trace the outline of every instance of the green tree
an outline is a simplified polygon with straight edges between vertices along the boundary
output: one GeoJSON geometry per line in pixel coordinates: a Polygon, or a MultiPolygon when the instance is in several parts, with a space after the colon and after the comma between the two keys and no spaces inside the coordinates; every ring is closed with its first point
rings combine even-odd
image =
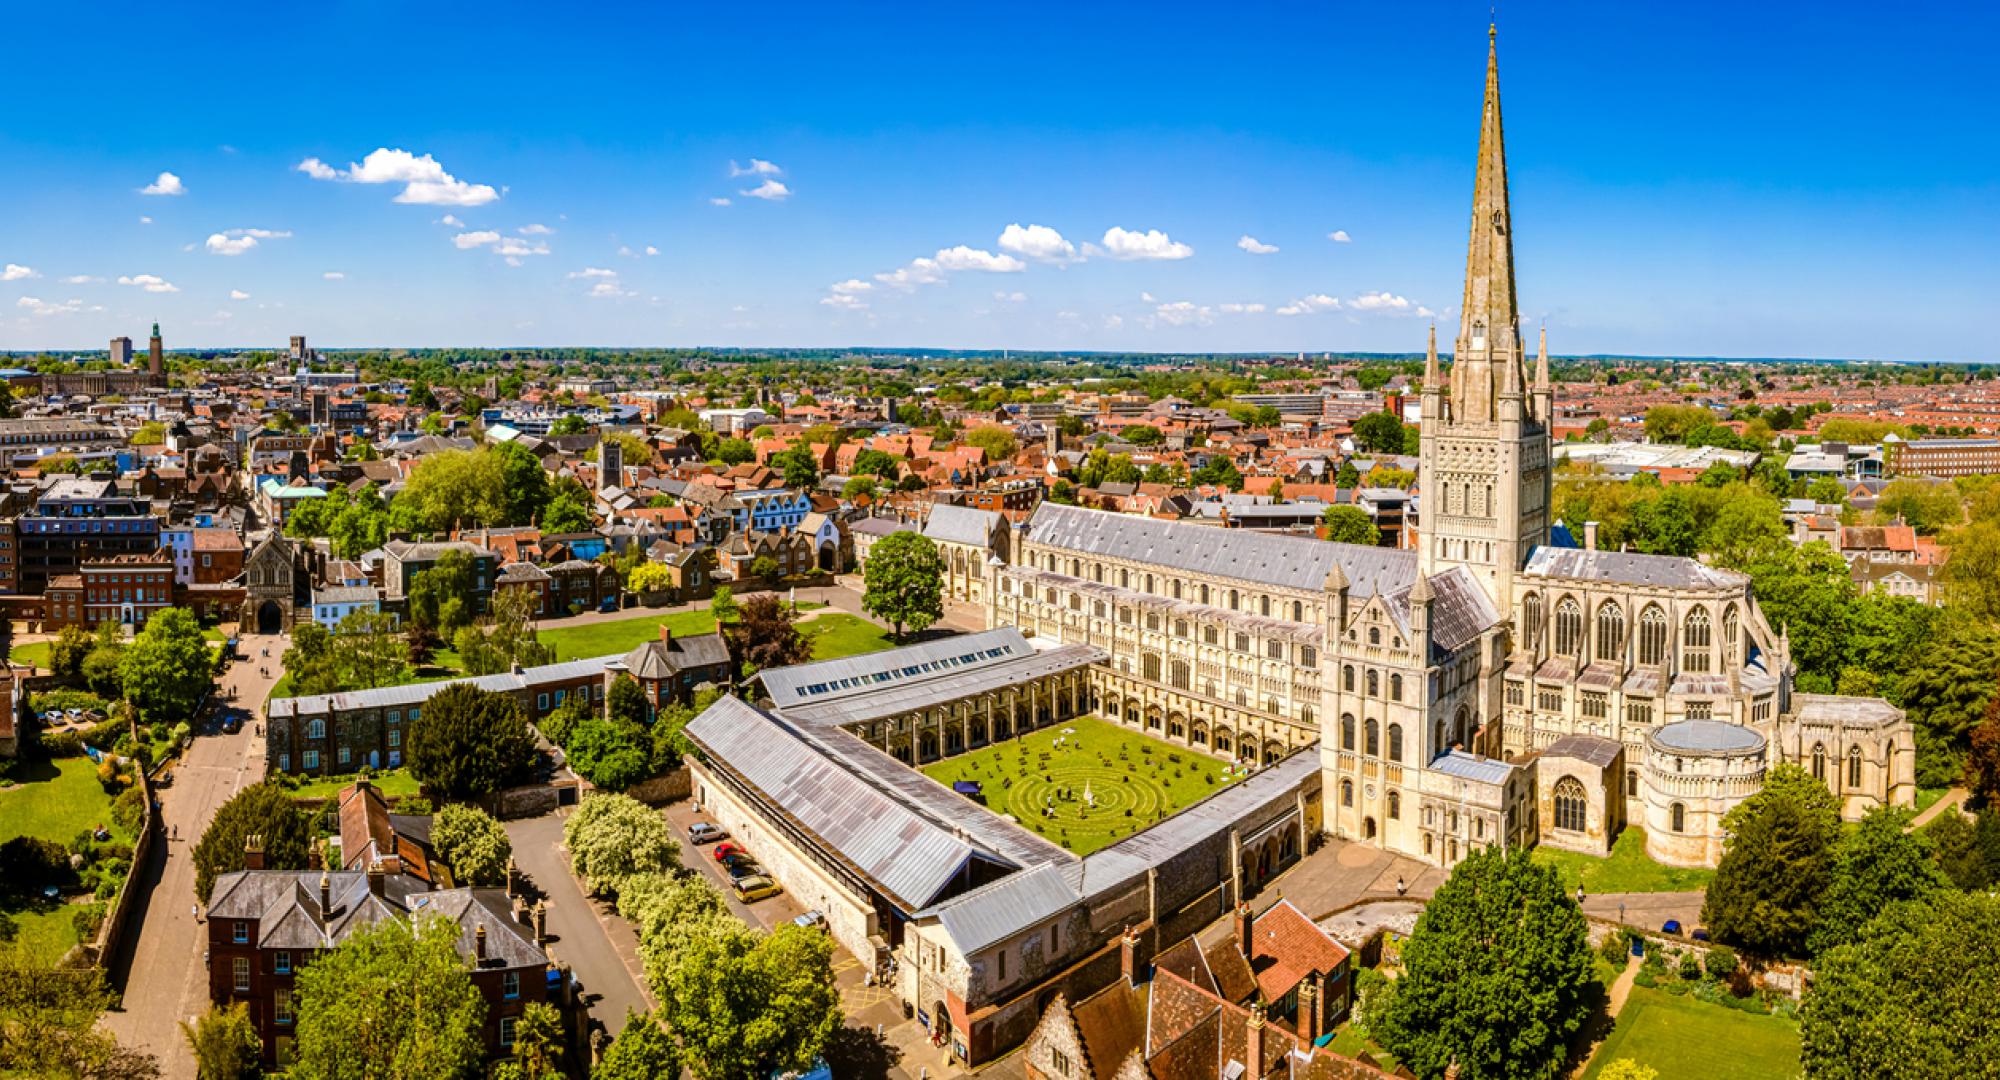
{"type": "Polygon", "coordinates": [[[1891,906],[1866,925],[1858,942],[1833,949],[1819,961],[1800,1010],[1804,1075],[1821,1080],[1869,1080],[1887,1076],[1925,1080],[1994,1075],[2000,1056],[2000,996],[1991,990],[2000,980],[2000,901],[1990,896],[1945,893],[1929,904],[1904,903],[1891,906]]]}
{"type": "Polygon", "coordinates": [[[1932,535],[1960,525],[1965,519],[1964,499],[1952,484],[1912,478],[1895,480],[1884,487],[1877,497],[1874,513],[1876,521],[1885,524],[1901,522],[1912,526],[1921,534],[1932,535]]]}
{"type": "Polygon", "coordinates": [[[431,567],[414,575],[408,587],[407,602],[412,622],[433,628],[442,635],[450,637],[459,629],[470,624],[475,614],[470,601],[473,594],[475,566],[471,554],[455,548],[443,552],[431,567]]]}
{"type": "Polygon", "coordinates": [[[89,630],[77,625],[70,625],[62,628],[51,646],[49,663],[52,674],[61,681],[72,683],[81,681],[83,663],[96,644],[89,630]]]}
{"type": "Polygon", "coordinates": [[[165,608],[154,613],[119,658],[118,674],[128,700],[140,709],[142,718],[149,723],[190,721],[214,684],[215,657],[191,611],[184,608],[165,608]]]}
{"type": "Polygon", "coordinates": [[[655,1080],[662,1077],[678,1077],[683,1070],[678,1047],[652,1012],[628,1010],[624,1026],[590,1073],[590,1080],[655,1080]]]}
{"type": "Polygon", "coordinates": [[[1816,503],[1827,505],[1843,505],[1846,501],[1846,490],[1837,478],[1822,476],[1811,481],[1807,487],[1806,496],[1816,503]]]}
{"type": "Polygon", "coordinates": [[[710,611],[717,621],[718,625],[732,621],[737,617],[739,610],[730,587],[722,586],[715,589],[710,602],[710,611]]]}
{"type": "Polygon", "coordinates": [[[447,804],[439,809],[432,819],[431,842],[438,855],[452,870],[454,879],[461,885],[478,886],[496,886],[506,884],[506,870],[511,854],[511,841],[500,822],[480,808],[462,804],[447,804]]]}
{"type": "Polygon", "coordinates": [[[1379,546],[1381,534],[1372,517],[1364,510],[1352,505],[1336,505],[1328,508],[1322,515],[1322,523],[1326,529],[1326,539],[1337,542],[1373,546],[1379,546]]]}
{"type": "Polygon", "coordinates": [[[552,491],[540,520],[541,529],[546,533],[555,534],[585,532],[595,527],[594,500],[581,483],[571,477],[564,477],[550,485],[552,491]]]}
{"type": "Polygon", "coordinates": [[[1655,442],[1678,443],[1685,442],[1688,434],[1703,426],[1713,422],[1714,414],[1701,406],[1659,405],[1648,409],[1644,422],[1645,433],[1648,440],[1655,442]]]}
{"type": "Polygon", "coordinates": [[[1702,917],[1716,939],[1765,957],[1801,956],[1818,921],[1820,902],[1832,872],[1834,846],[1840,833],[1838,805],[1826,785],[1795,764],[1781,763],[1769,770],[1764,788],[1728,812],[1722,824],[1727,847],[1706,895],[1702,917]]]}
{"type": "Polygon", "coordinates": [[[865,449],[858,452],[853,463],[852,473],[857,477],[870,475],[890,480],[894,479],[900,471],[901,461],[889,453],[879,450],[865,449]]]}
{"type": "Polygon", "coordinates": [[[1964,778],[1976,804],[1987,807],[2000,805],[2000,696],[1988,703],[1984,719],[1970,732],[1969,747],[1964,769],[1964,778]]]}
{"type": "Polygon", "coordinates": [[[259,1075],[262,1044],[255,1027],[250,1021],[247,1002],[239,1001],[227,1006],[212,1005],[192,1024],[181,1020],[179,1027],[196,1061],[198,1080],[241,1080],[259,1075]]]}
{"type": "Polygon", "coordinates": [[[656,874],[636,874],[624,879],[617,900],[617,912],[631,924],[642,940],[649,939],[662,928],[688,925],[725,914],[725,910],[717,893],[697,874],[677,875],[660,873],[656,874]]]}
{"type": "Polygon", "coordinates": [[[641,948],[648,979],[667,1029],[679,1039],[686,1064],[700,1080],[738,1080],[810,1068],[841,1023],[840,999],[831,974],[832,939],[826,934],[785,923],[771,934],[753,932],[729,915],[659,931],[641,948]]]}
{"type": "Polygon", "coordinates": [[[352,1077],[469,1077],[477,1074],[485,1056],[481,1032],[487,1008],[457,948],[461,928],[447,916],[432,915],[410,922],[392,917],[354,930],[335,948],[321,953],[297,974],[295,1061],[287,1075],[305,1080],[347,1080],[352,1077]]]}
{"type": "Polygon", "coordinates": [[[1404,444],[1403,423],[1398,417],[1388,412],[1372,412],[1355,420],[1353,427],[1353,437],[1356,447],[1363,451],[1378,454],[1397,455],[1403,452],[1404,444]]]}
{"type": "Polygon", "coordinates": [[[720,438],[716,448],[716,459],[726,465],[735,465],[749,462],[755,460],[755,450],[751,443],[743,438],[720,438]]]}
{"type": "Polygon", "coordinates": [[[1018,450],[1018,442],[1013,432],[1001,426],[984,426],[967,431],[962,440],[967,445],[985,449],[988,463],[997,463],[1010,460],[1018,450]]]}
{"type": "Polygon", "coordinates": [[[597,787],[610,791],[622,791],[652,776],[650,745],[643,728],[635,724],[593,717],[577,724],[570,734],[566,748],[570,766],[597,787]]]}
{"type": "Polygon", "coordinates": [[[554,1080],[564,1075],[562,1067],[563,1037],[561,1016],[553,1005],[534,1001],[524,1007],[516,1022],[514,1047],[510,1058],[496,1074],[496,1080],[554,1080]]]}
{"type": "Polygon", "coordinates": [[[592,794],[565,821],[564,834],[572,869],[595,894],[616,896],[623,881],[636,874],[657,874],[677,864],[679,847],[662,816],[641,803],[621,794],[592,794]]]}
{"type": "Polygon", "coordinates": [[[99,1015],[116,1007],[118,999],[97,968],[57,968],[40,963],[28,949],[0,949],[0,1075],[78,1080],[150,1080],[160,1075],[159,1063],[150,1056],[121,1046],[99,1023],[99,1015]]]}
{"type": "Polygon", "coordinates": [[[1978,520],[1949,534],[1946,538],[1950,556],[1940,571],[1949,601],[1983,622],[1990,624],[2000,622],[2000,521],[1978,520]]]}
{"type": "Polygon", "coordinates": [[[292,801],[287,790],[269,781],[242,789],[219,808],[194,848],[195,893],[204,904],[209,900],[216,876],[243,869],[246,840],[253,835],[261,838],[267,869],[302,870],[307,867],[308,852],[314,833],[311,823],[292,801]]]}
{"type": "MultiPolygon", "coordinates": [[[[1975,819],[1953,807],[1942,812],[1923,829],[1936,853],[1938,867],[1956,888],[1967,892],[1982,890],[1994,881],[1994,866],[1990,864],[1982,847],[1975,819]]],[[[1993,816],[1989,810],[1984,816],[1993,816]]]]}
{"type": "Polygon", "coordinates": [[[1971,731],[1981,722],[2000,682],[2000,629],[1971,620],[1948,621],[1936,640],[1925,644],[1900,684],[1901,704],[1912,722],[1917,746],[1916,778],[1919,786],[1938,787],[1956,782],[1969,749],[1971,731]]]}
{"type": "Polygon", "coordinates": [[[779,563],[772,555],[760,555],[753,559],[749,568],[749,575],[754,579],[776,583],[781,576],[779,563]]]}
{"type": "Polygon", "coordinates": [[[800,445],[774,455],[767,461],[770,467],[780,472],[786,487],[799,490],[810,489],[817,485],[819,476],[818,462],[806,446],[800,445]]]}
{"type": "Polygon", "coordinates": [[[845,499],[853,501],[865,498],[871,500],[875,498],[877,494],[876,480],[872,476],[862,475],[857,475],[850,478],[843,487],[842,494],[845,499]]]}
{"type": "Polygon", "coordinates": [[[1771,547],[1790,544],[1777,500],[1746,484],[1734,484],[1722,493],[1724,500],[1712,513],[1699,541],[1699,550],[1716,556],[1718,562],[1727,567],[1742,568],[1760,553],[1771,547]]]}
{"type": "Polygon", "coordinates": [[[419,719],[410,723],[406,738],[408,770],[433,800],[463,800],[479,798],[526,779],[537,758],[533,733],[514,698],[507,694],[486,691],[467,683],[454,683],[428,698],[419,719]]]}
{"type": "Polygon", "coordinates": [[[1864,923],[1893,903],[1909,900],[1928,900],[1951,886],[1937,863],[1935,849],[1928,834],[1905,831],[1912,814],[1897,807],[1877,807],[1864,816],[1856,829],[1843,834],[1835,849],[1830,882],[1819,904],[1818,922],[1809,939],[1811,950],[1818,956],[1837,946],[1857,940],[1864,923]]]}
{"type": "Polygon", "coordinates": [[[1336,487],[1343,489],[1352,489],[1361,485],[1361,475],[1351,459],[1341,463],[1334,476],[1334,483],[1336,487]]]}
{"type": "Polygon", "coordinates": [[[652,721],[652,708],[643,689],[629,674],[620,674],[613,682],[606,698],[606,711],[613,720],[635,725],[643,725],[652,721]]]}
{"type": "Polygon", "coordinates": [[[892,624],[896,638],[902,640],[905,628],[920,632],[942,617],[942,578],[946,568],[943,557],[930,539],[910,530],[902,530],[875,542],[864,569],[863,609],[892,624]]]}
{"type": "Polygon", "coordinates": [[[1220,454],[1211,454],[1203,465],[1192,473],[1190,477],[1191,482],[1196,485],[1211,485],[1239,492],[1243,486],[1243,478],[1236,466],[1229,458],[1220,454]]]}
{"type": "Polygon", "coordinates": [[[1132,424],[1119,430],[1119,435],[1122,440],[1136,446],[1147,447],[1160,445],[1164,440],[1164,436],[1158,428],[1145,424],[1132,424]]]}
{"type": "Polygon", "coordinates": [[[1402,952],[1403,971],[1383,1012],[1377,1035],[1382,1044],[1425,1080],[1442,1076],[1455,1062],[1465,1080],[1558,1076],[1570,1041],[1587,1018],[1584,996],[1594,977],[1584,918],[1553,868],[1533,861],[1527,851],[1491,847],[1473,852],[1460,862],[1426,907],[1402,952]]]}
{"type": "Polygon", "coordinates": [[[1848,563],[1822,540],[1799,546],[1780,541],[1763,545],[1741,568],[1751,576],[1753,591],[1768,620],[1790,632],[1792,657],[1803,675],[1815,677],[1821,690],[1832,690],[1832,682],[1847,659],[1856,594],[1848,563]]]}

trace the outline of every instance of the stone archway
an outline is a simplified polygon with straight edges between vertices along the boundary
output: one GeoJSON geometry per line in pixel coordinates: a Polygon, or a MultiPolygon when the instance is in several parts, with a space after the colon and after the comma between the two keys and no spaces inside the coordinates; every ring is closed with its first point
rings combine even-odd
{"type": "Polygon", "coordinates": [[[281,607],[275,600],[265,600],[257,610],[257,633],[262,634],[277,634],[283,632],[283,612],[281,607]]]}
{"type": "Polygon", "coordinates": [[[821,544],[818,551],[818,566],[820,570],[827,572],[834,572],[838,569],[837,562],[837,550],[834,544],[829,541],[821,544]]]}

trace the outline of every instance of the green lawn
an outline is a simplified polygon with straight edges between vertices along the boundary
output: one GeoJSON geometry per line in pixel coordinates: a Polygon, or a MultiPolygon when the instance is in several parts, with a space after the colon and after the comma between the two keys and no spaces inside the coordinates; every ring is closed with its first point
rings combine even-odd
{"type": "Polygon", "coordinates": [[[1335,1038],[1327,1047],[1334,1052],[1352,1058],[1364,1052],[1370,1055],[1382,1070],[1393,1073],[1399,1066],[1398,1058],[1360,1034],[1350,1023],[1344,1023],[1336,1029],[1335,1038]]]}
{"type": "Polygon", "coordinates": [[[1629,825],[1619,836],[1609,857],[1602,858],[1541,846],[1533,850],[1537,862],[1555,866],[1563,878],[1566,889],[1573,891],[1580,881],[1589,894],[1629,892],[1675,892],[1705,889],[1714,876],[1713,870],[1670,867],[1656,862],[1645,854],[1645,830],[1629,825]]]}
{"type": "Polygon", "coordinates": [[[23,664],[46,670],[49,668],[50,655],[53,642],[43,641],[12,646],[10,657],[16,664],[23,664]]]}
{"type": "Polygon", "coordinates": [[[33,909],[8,911],[17,926],[16,943],[37,960],[53,964],[59,961],[78,942],[73,913],[77,906],[65,903],[39,901],[33,909]]]}
{"type": "Polygon", "coordinates": [[[983,784],[985,805],[1081,855],[1097,850],[1204,797],[1228,783],[1226,762],[1189,749],[1179,748],[1103,720],[1081,718],[926,766],[921,771],[944,785],[967,779],[983,784]],[[1083,801],[1087,790],[1095,802],[1094,808],[1083,801]],[[1058,737],[1066,740],[1060,749],[1053,747],[1058,737]]]}
{"type": "Polygon", "coordinates": [[[1914,808],[1914,813],[1921,814],[1949,793],[1950,789],[1946,787],[1939,787],[1935,788],[1918,788],[1914,808]]]}
{"type": "Polygon", "coordinates": [[[543,627],[538,630],[538,640],[553,647],[558,661],[593,657],[626,652],[644,642],[657,639],[659,626],[664,625],[676,636],[687,636],[712,633],[716,625],[714,616],[706,610],[667,613],[651,612],[623,619],[569,626],[543,627]]]}
{"type": "Polygon", "coordinates": [[[894,647],[895,643],[887,630],[859,617],[843,613],[830,613],[799,624],[800,633],[812,643],[814,660],[823,660],[874,652],[894,647]]]}
{"type": "MultiPolygon", "coordinates": [[[[419,784],[403,768],[375,773],[370,778],[371,784],[386,798],[392,799],[419,795],[419,784]]],[[[303,783],[290,793],[294,799],[331,799],[337,797],[340,790],[354,782],[358,774],[319,778],[303,783]]]]}
{"type": "Polygon", "coordinates": [[[78,834],[99,824],[109,828],[117,839],[130,843],[135,837],[115,825],[110,812],[111,797],[106,795],[96,779],[96,766],[86,755],[47,761],[17,761],[7,774],[17,784],[0,792],[0,839],[26,834],[69,845],[78,834]]]}
{"type": "Polygon", "coordinates": [[[1635,985],[1613,1031],[1598,1049],[1583,1080],[1592,1080],[1612,1061],[1626,1057],[1658,1071],[1658,1080],[1769,1080],[1794,1076],[1800,1071],[1800,1036],[1797,1022],[1773,1016],[1755,1014],[1635,985]]]}

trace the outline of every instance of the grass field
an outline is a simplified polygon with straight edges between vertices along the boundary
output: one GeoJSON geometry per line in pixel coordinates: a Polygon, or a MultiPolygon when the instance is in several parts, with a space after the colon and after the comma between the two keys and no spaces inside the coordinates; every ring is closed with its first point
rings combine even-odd
{"type": "Polygon", "coordinates": [[[814,660],[822,660],[862,654],[895,647],[890,632],[864,619],[846,613],[829,613],[799,624],[800,633],[812,643],[814,660]]]}
{"type": "Polygon", "coordinates": [[[1108,845],[1212,793],[1231,780],[1224,775],[1226,763],[1194,751],[1173,746],[1103,720],[1080,718],[1018,738],[926,766],[921,771],[944,785],[967,779],[983,784],[985,805],[1080,855],[1108,845]],[[1087,790],[1096,803],[1094,809],[1083,800],[1087,790]]]}
{"type": "Polygon", "coordinates": [[[52,642],[45,641],[16,645],[10,650],[10,657],[15,663],[27,665],[46,670],[49,666],[52,642]]]}
{"type": "MultiPolygon", "coordinates": [[[[403,768],[375,773],[370,777],[371,784],[387,798],[398,798],[419,795],[419,784],[403,768]]],[[[302,784],[290,794],[295,798],[319,798],[330,799],[336,797],[341,789],[354,782],[358,774],[321,778],[302,784]]]]}
{"type": "Polygon", "coordinates": [[[1765,1080],[1795,1076],[1800,1070],[1800,1036],[1797,1022],[1779,1017],[1755,1014],[1635,985],[1611,1034],[1597,1051],[1583,1080],[1592,1080],[1616,1059],[1629,1058],[1658,1071],[1658,1080],[1765,1080]]]}
{"type": "Polygon", "coordinates": [[[1914,808],[1914,813],[1921,814],[1949,793],[1950,789],[1945,787],[1938,787],[1934,788],[1918,788],[1914,808]]]}
{"type": "Polygon", "coordinates": [[[1395,1056],[1360,1034],[1351,1024],[1342,1024],[1336,1031],[1335,1037],[1328,1047],[1334,1052],[1349,1057],[1354,1057],[1364,1052],[1370,1055],[1380,1069],[1393,1073],[1399,1064],[1395,1056]]]}
{"type": "Polygon", "coordinates": [[[1654,861],[1645,852],[1645,834],[1642,828],[1628,826],[1619,836],[1609,857],[1602,858],[1540,846],[1534,849],[1534,860],[1557,867],[1567,890],[1573,891],[1580,882],[1589,893],[1640,892],[1675,892],[1705,889],[1713,878],[1713,870],[1669,867],[1654,861]]]}
{"type": "Polygon", "coordinates": [[[0,791],[0,838],[28,835],[68,844],[80,833],[100,824],[111,830],[116,838],[129,844],[135,837],[115,825],[110,814],[110,799],[96,780],[96,765],[87,757],[79,756],[47,761],[21,761],[7,774],[17,782],[13,787],[0,791]]]}

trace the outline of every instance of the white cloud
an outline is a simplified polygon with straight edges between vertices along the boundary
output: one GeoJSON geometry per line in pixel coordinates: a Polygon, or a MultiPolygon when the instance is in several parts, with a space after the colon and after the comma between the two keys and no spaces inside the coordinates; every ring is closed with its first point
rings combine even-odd
{"type": "Polygon", "coordinates": [[[771,162],[752,157],[748,167],[739,166],[733,159],[730,163],[730,177],[753,176],[774,176],[781,175],[783,171],[780,167],[771,162]]]}
{"type": "Polygon", "coordinates": [[[1053,263],[1064,263],[1075,261],[1077,254],[1075,246],[1053,228],[1036,224],[1024,226],[1017,223],[1006,227],[997,242],[1002,249],[1034,260],[1053,263]]]}
{"type": "Polygon", "coordinates": [[[483,230],[463,233],[453,236],[453,244],[461,250],[468,250],[485,245],[496,243],[500,238],[498,231],[483,230]]]}
{"type": "Polygon", "coordinates": [[[451,227],[464,228],[464,222],[454,215],[447,213],[437,222],[451,227]]]}
{"type": "Polygon", "coordinates": [[[1004,273],[1025,271],[1026,264],[1012,256],[996,254],[964,245],[939,250],[934,258],[944,270],[955,270],[1004,273]]]}
{"type": "Polygon", "coordinates": [[[1404,297],[1382,291],[1364,293],[1349,304],[1353,310],[1370,311],[1408,312],[1413,306],[1411,301],[1404,297]]]}
{"type": "Polygon", "coordinates": [[[142,194],[156,196],[178,196],[186,194],[186,189],[180,177],[171,172],[161,171],[153,183],[139,189],[142,194]]]}
{"type": "Polygon", "coordinates": [[[74,285],[102,283],[103,279],[95,276],[78,274],[65,277],[60,280],[64,283],[74,285]]]}
{"type": "Polygon", "coordinates": [[[1155,318],[1160,322],[1174,326],[1197,325],[1206,325],[1212,322],[1212,311],[1208,306],[1195,304],[1188,301],[1180,301],[1159,304],[1155,310],[1155,318]]]}
{"type": "Polygon", "coordinates": [[[740,195],[770,201],[781,201],[789,197],[791,192],[787,185],[777,180],[767,178],[763,183],[752,189],[738,191],[740,195]]]}
{"type": "Polygon", "coordinates": [[[241,301],[251,299],[250,294],[241,290],[236,289],[232,289],[229,294],[230,299],[236,301],[241,301]]]}
{"type": "Polygon", "coordinates": [[[537,223],[532,223],[518,228],[517,232],[523,235],[552,235],[555,230],[543,224],[537,223]]]}
{"type": "Polygon", "coordinates": [[[1005,303],[1020,303],[1026,301],[1027,295],[1023,292],[1017,291],[1011,292],[997,291],[993,293],[993,298],[997,301],[1005,303]]]}
{"type": "Polygon", "coordinates": [[[1112,258],[1123,260],[1178,260],[1192,256],[1194,252],[1190,246],[1173,240],[1166,234],[1158,230],[1149,230],[1143,233],[1112,226],[1103,236],[1102,250],[1112,258]]]}
{"type": "Polygon", "coordinates": [[[836,294],[855,294],[870,291],[874,288],[872,283],[855,278],[843,281],[830,286],[830,291],[836,294]]]}
{"type": "Polygon", "coordinates": [[[1328,239],[1334,242],[1344,244],[1351,243],[1351,236],[1344,230],[1335,230],[1328,234],[1328,239]]]}
{"type": "Polygon", "coordinates": [[[1223,303],[1218,306],[1218,310],[1227,314],[1261,314],[1267,310],[1266,305],[1262,303],[1223,303]]]}
{"type": "Polygon", "coordinates": [[[116,282],[121,285],[139,287],[150,293],[173,293],[179,291],[177,287],[155,275],[147,274],[120,276],[116,282]]]}
{"type": "Polygon", "coordinates": [[[1264,243],[1249,235],[1242,235],[1237,243],[1238,248],[1250,254],[1257,255],[1266,255],[1275,253],[1280,250],[1278,246],[1264,243]]]}
{"type": "Polygon", "coordinates": [[[212,254],[223,256],[237,256],[257,247],[260,240],[288,238],[293,234],[289,231],[259,229],[232,229],[210,235],[206,241],[206,248],[212,254]]]}
{"type": "Polygon", "coordinates": [[[1109,330],[1114,330],[1122,328],[1124,320],[1121,315],[1111,314],[1105,316],[1102,321],[1103,328],[1109,330]]]}
{"type": "Polygon", "coordinates": [[[912,291],[916,286],[937,283],[943,280],[943,271],[935,259],[919,257],[906,266],[895,271],[873,275],[876,280],[905,291],[912,291]]]}
{"type": "Polygon", "coordinates": [[[8,262],[0,272],[0,281],[14,281],[35,278],[41,276],[38,272],[27,266],[8,262]]]}
{"type": "Polygon", "coordinates": [[[404,188],[393,200],[400,203],[433,205],[478,206],[497,200],[501,194],[490,185],[470,183],[452,176],[429,153],[420,156],[401,149],[378,148],[357,164],[352,164],[345,170],[335,169],[317,158],[307,158],[294,168],[317,180],[339,180],[367,184],[403,183],[404,188]]]}
{"type": "Polygon", "coordinates": [[[503,257],[509,266],[521,266],[523,257],[550,255],[550,250],[545,243],[526,241],[512,237],[500,240],[494,247],[494,253],[503,257]]]}
{"type": "Polygon", "coordinates": [[[656,256],[660,254],[660,251],[658,247],[653,245],[647,245],[644,250],[647,256],[656,256]]]}
{"type": "Polygon", "coordinates": [[[571,279],[615,279],[618,275],[615,270],[593,267],[568,273],[567,277],[571,279]]]}
{"type": "Polygon", "coordinates": [[[149,216],[143,215],[138,219],[141,224],[149,225],[153,223],[153,219],[149,216]]]}
{"type": "Polygon", "coordinates": [[[100,312],[104,310],[101,306],[84,307],[82,300],[75,299],[59,302],[47,302],[35,297],[24,296],[17,299],[17,306],[35,316],[44,317],[73,314],[83,312],[100,312]]]}
{"type": "Polygon", "coordinates": [[[868,305],[857,296],[846,293],[836,293],[819,299],[819,304],[841,310],[861,310],[866,309],[868,305]]]}
{"type": "Polygon", "coordinates": [[[1295,316],[1340,309],[1343,305],[1337,298],[1323,294],[1314,294],[1295,300],[1290,304],[1276,308],[1276,314],[1286,316],[1295,316]]]}
{"type": "Polygon", "coordinates": [[[338,271],[329,271],[322,274],[323,280],[334,281],[338,281],[345,280],[346,275],[342,272],[338,271]]]}
{"type": "Polygon", "coordinates": [[[726,197],[711,197],[708,201],[712,206],[723,207],[732,205],[732,200],[726,197]]]}
{"type": "Polygon", "coordinates": [[[1156,298],[1148,291],[1142,291],[1140,295],[1141,302],[1152,303],[1156,302],[1156,298]]]}
{"type": "Polygon", "coordinates": [[[588,294],[589,296],[603,298],[613,298],[629,296],[633,294],[623,289],[621,285],[615,280],[602,280],[593,285],[588,294]]]}

